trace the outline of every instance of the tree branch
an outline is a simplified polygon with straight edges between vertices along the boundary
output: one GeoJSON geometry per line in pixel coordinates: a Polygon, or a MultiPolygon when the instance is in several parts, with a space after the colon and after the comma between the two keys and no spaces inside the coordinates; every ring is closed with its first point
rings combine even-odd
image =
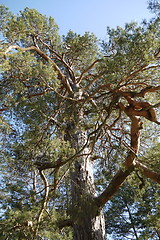
{"type": "Polygon", "coordinates": [[[71,68],[66,62],[66,60],[65,62],[62,56],[61,56],[55,51],[47,44],[41,39],[39,38],[37,39],[45,46],[54,54],[56,55],[54,56],[58,57],[56,59],[62,63],[63,65],[64,63],[64,65],[67,69],[70,74],[71,72],[71,74],[74,79],[75,82],[75,77],[74,72],[71,68]]]}
{"type": "Polygon", "coordinates": [[[61,229],[65,227],[73,226],[73,221],[70,219],[67,219],[57,222],[58,229],[59,228],[61,229]]]}
{"type": "Polygon", "coordinates": [[[83,75],[89,71],[91,68],[92,70],[92,67],[98,62],[102,60],[100,59],[95,60],[89,67],[88,67],[82,72],[77,82],[78,83],[80,83],[83,78],[83,75]]]}
{"type": "Polygon", "coordinates": [[[141,163],[137,161],[134,162],[135,167],[136,167],[142,170],[143,173],[146,177],[151,179],[156,182],[160,184],[160,173],[158,173],[154,171],[149,169],[148,167],[141,163]]]}
{"type": "MultiPolygon", "coordinates": [[[[159,66],[157,65],[153,66],[149,67],[148,68],[149,64],[150,63],[142,65],[139,69],[138,69],[133,72],[129,75],[125,77],[120,81],[119,86],[122,82],[126,81],[125,82],[140,72],[151,69],[151,68],[155,68],[159,66]]],[[[155,58],[157,58],[160,52],[160,50],[157,50],[159,51],[155,54],[154,55],[155,58]]]]}
{"type": "Polygon", "coordinates": [[[125,82],[129,80],[129,79],[137,74],[145,69],[148,65],[149,64],[146,64],[144,65],[137,70],[133,72],[129,75],[121,80],[119,84],[120,84],[125,81],[125,82]]]}
{"type": "Polygon", "coordinates": [[[126,114],[130,117],[131,121],[131,140],[130,149],[128,155],[125,160],[124,164],[127,169],[123,171],[121,168],[116,174],[111,181],[109,185],[100,196],[96,198],[97,203],[99,207],[103,207],[106,202],[118,191],[122,184],[125,180],[130,174],[134,169],[134,161],[139,149],[139,143],[141,124],[142,124],[139,118],[139,117],[130,115],[127,110],[122,103],[119,103],[119,106],[121,110],[125,111],[126,114]]]}
{"type": "Polygon", "coordinates": [[[135,158],[138,153],[140,142],[140,131],[142,128],[142,123],[139,117],[137,116],[132,116],[131,113],[130,108],[125,107],[121,102],[118,105],[122,111],[124,111],[126,114],[131,120],[131,138],[130,151],[125,161],[124,165],[128,167],[132,165],[135,158]]]}
{"type": "Polygon", "coordinates": [[[135,227],[134,220],[132,216],[132,214],[130,210],[129,205],[128,205],[126,200],[124,200],[126,206],[129,216],[131,225],[133,229],[133,230],[136,240],[140,239],[139,238],[137,234],[136,228],[135,227]]]}
{"type": "Polygon", "coordinates": [[[37,222],[36,227],[34,231],[33,239],[34,239],[36,235],[38,230],[39,224],[43,215],[43,213],[45,210],[47,206],[49,191],[49,185],[47,179],[44,174],[42,170],[39,170],[39,173],[42,180],[44,184],[45,189],[44,187],[45,192],[44,195],[42,202],[41,208],[38,214],[37,218],[37,222]]]}
{"type": "Polygon", "coordinates": [[[155,91],[160,90],[160,86],[146,86],[148,87],[144,88],[139,92],[127,91],[123,91],[125,90],[121,88],[116,92],[120,93],[123,97],[132,97],[130,98],[139,97],[144,97],[146,93],[151,92],[157,92],[155,91]]]}
{"type": "Polygon", "coordinates": [[[111,199],[112,196],[118,191],[122,184],[134,169],[134,166],[132,165],[124,171],[121,169],[117,172],[109,184],[108,187],[104,190],[102,194],[98,196],[95,200],[97,203],[98,207],[103,207],[108,200],[111,199]]]}
{"type": "Polygon", "coordinates": [[[32,50],[37,52],[42,58],[49,62],[51,62],[54,68],[54,69],[58,74],[58,76],[62,81],[66,87],[70,94],[71,92],[72,94],[72,89],[68,81],[65,76],[61,71],[60,69],[53,60],[38,48],[36,46],[32,46],[24,48],[17,45],[11,45],[5,52],[4,54],[6,55],[7,53],[13,49],[18,49],[24,51],[28,51],[32,50]]]}

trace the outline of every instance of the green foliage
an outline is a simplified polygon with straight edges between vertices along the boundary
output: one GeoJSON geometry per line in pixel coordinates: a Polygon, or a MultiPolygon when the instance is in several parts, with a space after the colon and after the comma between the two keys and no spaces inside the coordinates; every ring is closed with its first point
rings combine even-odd
{"type": "MultiPolygon", "coordinates": [[[[123,185],[119,193],[115,196],[112,199],[106,206],[107,210],[106,215],[106,222],[109,236],[113,237],[115,239],[126,239],[130,238],[136,239],[137,236],[139,240],[140,239],[155,239],[159,239],[158,235],[159,227],[159,209],[160,193],[158,184],[156,184],[144,177],[141,171],[137,170],[137,172],[132,174],[128,179],[127,183],[123,185]]],[[[141,158],[141,161],[144,161],[150,165],[152,169],[156,170],[159,166],[159,143],[154,147],[148,149],[148,153],[144,154],[146,156],[141,158]]]]}
{"type": "Polygon", "coordinates": [[[32,42],[32,39],[34,35],[40,37],[45,38],[46,41],[49,41],[54,42],[54,45],[57,46],[59,42],[58,30],[58,26],[57,25],[52,17],[48,18],[39,13],[37,10],[33,9],[25,8],[25,10],[20,12],[21,13],[17,16],[7,13],[7,9],[5,9],[2,5],[1,10],[2,8],[3,20],[7,19],[7,21],[2,21],[5,22],[3,26],[4,34],[4,38],[5,36],[8,41],[8,42],[15,43],[20,41],[23,43],[28,42],[28,43],[32,42]],[[4,14],[5,11],[5,16],[4,14]]]}
{"type": "MultiPolygon", "coordinates": [[[[104,53],[106,56],[106,60],[102,63],[106,71],[107,76],[110,80],[111,84],[117,81],[117,76],[119,80],[125,78],[126,76],[134,72],[137,68],[141,68],[143,66],[148,65],[148,63],[152,63],[153,58],[154,60],[154,55],[157,50],[160,43],[159,38],[157,34],[157,26],[149,26],[144,23],[144,25],[139,25],[134,22],[129,24],[126,24],[124,29],[117,27],[117,29],[112,29],[108,28],[109,41],[106,43],[104,41],[102,45],[104,53]],[[107,69],[105,68],[107,64],[107,69]]],[[[146,84],[147,82],[148,76],[146,76],[146,84]]]]}
{"type": "MultiPolygon", "coordinates": [[[[85,181],[80,184],[81,175],[88,176],[81,167],[81,163],[84,156],[95,161],[89,165],[94,166],[95,187],[98,195],[102,192],[113,178],[118,169],[122,166],[130,148],[130,124],[129,119],[125,114],[121,113],[117,105],[119,99],[126,104],[126,100],[115,92],[124,85],[128,91],[139,92],[146,86],[159,84],[159,77],[158,61],[155,57],[159,47],[159,41],[158,18],[154,19],[148,23],[144,21],[141,25],[134,23],[126,24],[124,30],[120,27],[113,29],[108,28],[108,39],[100,44],[94,34],[87,32],[82,36],[71,31],[66,36],[60,37],[58,33],[58,28],[53,18],[44,16],[34,9],[26,8],[16,16],[9,12],[7,8],[1,5],[2,25],[2,47],[1,54],[2,58],[1,89],[1,103],[2,119],[0,123],[2,129],[1,178],[3,178],[1,188],[0,203],[2,208],[0,225],[2,235],[1,239],[17,240],[24,239],[70,240],[74,237],[72,227],[60,228],[60,224],[69,219],[70,214],[79,225],[85,217],[84,210],[90,215],[96,212],[97,208],[93,204],[86,189],[93,186],[85,186],[85,181]],[[73,202],[73,185],[76,186],[80,195],[79,202],[73,202]],[[73,181],[74,162],[79,163],[77,169],[82,173],[73,181]],[[19,46],[22,50],[8,49],[12,44],[19,46]],[[28,50],[32,46],[41,51],[28,50]],[[29,221],[33,223],[33,227],[27,225],[29,221]]],[[[157,185],[145,178],[142,186],[142,172],[136,169],[137,172],[132,173],[123,187],[108,203],[105,208],[106,225],[107,233],[115,239],[126,239],[130,237],[134,239],[158,239],[157,234],[159,226],[159,191],[157,185]]],[[[159,164],[159,140],[155,133],[155,126],[150,124],[146,120],[142,134],[141,153],[138,157],[141,162],[148,165],[152,171],[157,171],[159,164]]],[[[155,92],[147,95],[146,99],[156,105],[159,94],[155,92]]],[[[157,13],[158,5],[149,7],[157,13]]]]}
{"type": "Polygon", "coordinates": [[[82,36],[71,31],[70,30],[66,36],[63,36],[64,52],[66,59],[68,59],[68,64],[72,66],[75,70],[75,72],[77,72],[81,71],[91,64],[97,57],[98,46],[97,45],[97,39],[93,33],[92,34],[88,32],[87,32],[82,36]]]}
{"type": "Polygon", "coordinates": [[[106,222],[109,235],[116,239],[126,239],[130,238],[135,239],[158,239],[158,235],[156,233],[159,227],[159,206],[156,204],[159,200],[159,190],[157,185],[150,182],[146,182],[146,187],[142,190],[137,190],[137,195],[135,190],[137,185],[136,182],[138,181],[137,176],[134,176],[134,187],[128,183],[124,185],[119,194],[114,197],[107,205],[107,209],[106,222]]]}
{"type": "Polygon", "coordinates": [[[0,9],[1,21],[1,25],[0,30],[4,30],[7,22],[10,21],[11,16],[12,16],[11,12],[7,11],[10,10],[6,7],[2,5],[0,5],[0,9]]]}
{"type": "Polygon", "coordinates": [[[158,18],[160,15],[160,4],[157,0],[151,1],[153,0],[150,0],[148,5],[148,9],[152,12],[156,14],[158,18]]]}

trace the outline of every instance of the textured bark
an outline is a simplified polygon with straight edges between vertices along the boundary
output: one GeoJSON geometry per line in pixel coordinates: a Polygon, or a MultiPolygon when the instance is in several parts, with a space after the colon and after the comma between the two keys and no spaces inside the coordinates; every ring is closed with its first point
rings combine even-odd
{"type": "MultiPolygon", "coordinates": [[[[99,210],[94,199],[96,195],[95,190],[93,172],[93,168],[92,163],[90,159],[90,155],[85,155],[78,159],[75,163],[75,167],[74,172],[71,173],[72,185],[72,213],[71,213],[73,220],[74,240],[93,240],[91,239],[98,240],[105,240],[105,222],[103,212],[99,210]]],[[[89,154],[86,147],[83,151],[84,154],[89,154]]]]}
{"type": "Polygon", "coordinates": [[[80,154],[81,156],[77,158],[74,164],[74,169],[71,173],[72,199],[72,204],[70,212],[71,217],[73,225],[74,240],[104,240],[105,238],[105,222],[104,218],[103,211],[99,211],[99,209],[95,201],[96,194],[95,189],[93,171],[93,163],[91,159],[90,149],[86,146],[85,148],[84,146],[87,140],[87,134],[83,131],[79,131],[74,135],[74,139],[70,134],[70,140],[72,147],[76,148],[76,151],[80,151],[80,149],[83,149],[80,154]]]}
{"type": "MultiPolygon", "coordinates": [[[[71,145],[76,151],[80,153],[75,160],[74,165],[74,169],[70,172],[71,177],[71,181],[72,191],[71,190],[72,198],[72,204],[70,212],[71,217],[73,225],[73,231],[74,235],[73,240],[105,240],[105,221],[103,211],[99,209],[97,205],[95,200],[96,194],[94,182],[93,167],[93,163],[91,160],[91,152],[89,147],[87,143],[87,132],[83,131],[80,126],[82,125],[83,119],[83,109],[79,112],[75,112],[75,118],[73,119],[78,121],[78,124],[74,123],[67,124],[73,127],[69,130],[71,128],[67,128],[66,136],[67,140],[69,140],[71,145]]],[[[79,91],[79,98],[81,97],[81,93],[79,91]]]]}

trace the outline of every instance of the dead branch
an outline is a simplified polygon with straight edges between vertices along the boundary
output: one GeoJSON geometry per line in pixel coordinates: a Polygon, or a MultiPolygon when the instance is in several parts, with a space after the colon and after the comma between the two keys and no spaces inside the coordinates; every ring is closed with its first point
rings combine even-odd
{"type": "Polygon", "coordinates": [[[54,56],[58,57],[56,59],[60,61],[68,70],[69,74],[70,72],[73,77],[74,81],[75,83],[75,77],[74,72],[71,68],[66,62],[66,60],[65,62],[63,56],[61,56],[55,51],[47,44],[41,39],[39,38],[37,39],[45,46],[54,54],[56,55],[54,56]]]}

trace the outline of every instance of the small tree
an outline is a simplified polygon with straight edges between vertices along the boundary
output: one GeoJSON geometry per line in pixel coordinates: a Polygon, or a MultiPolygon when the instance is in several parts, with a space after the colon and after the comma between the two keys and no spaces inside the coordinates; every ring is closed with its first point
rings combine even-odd
{"type": "MultiPolygon", "coordinates": [[[[159,42],[158,35],[158,19],[138,25],[134,23],[126,24],[124,28],[108,29],[109,41],[98,45],[98,41],[94,34],[86,33],[82,36],[71,31],[61,38],[58,34],[58,28],[53,19],[42,15],[35,10],[27,8],[17,16],[12,15],[6,8],[2,6],[2,68],[1,80],[2,84],[2,106],[1,104],[3,135],[2,155],[2,174],[4,181],[2,185],[3,192],[1,197],[4,210],[4,216],[2,220],[2,239],[53,239],[98,240],[106,239],[103,208],[116,193],[130,175],[130,179],[135,177],[135,172],[140,168],[141,174],[151,179],[155,182],[160,183],[160,175],[156,172],[157,168],[143,161],[139,155],[140,141],[140,131],[143,131],[152,124],[158,125],[157,114],[154,108],[158,107],[157,96],[160,87],[158,77],[159,42]],[[143,121],[147,122],[143,128],[143,121]]],[[[124,204],[128,212],[131,221],[132,219],[129,206],[130,198],[124,198],[124,204]]],[[[156,142],[151,139],[147,138],[152,146],[156,146],[156,142]]],[[[137,240],[139,234],[131,223],[137,240]]],[[[133,191],[135,184],[131,186],[129,192],[133,191]]],[[[143,178],[138,175],[142,185],[143,178]]]]}

